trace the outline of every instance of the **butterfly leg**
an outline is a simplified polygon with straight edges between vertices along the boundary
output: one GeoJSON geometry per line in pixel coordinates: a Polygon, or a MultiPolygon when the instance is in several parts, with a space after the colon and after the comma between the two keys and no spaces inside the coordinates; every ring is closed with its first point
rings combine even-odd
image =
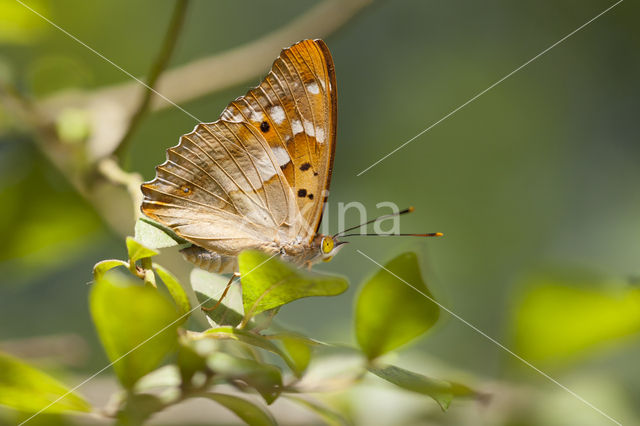
{"type": "Polygon", "coordinates": [[[229,290],[231,285],[235,279],[240,277],[240,273],[238,272],[234,272],[227,284],[221,296],[217,302],[213,307],[209,308],[202,306],[201,309],[208,312],[212,311],[219,307],[219,306],[229,290]]]}

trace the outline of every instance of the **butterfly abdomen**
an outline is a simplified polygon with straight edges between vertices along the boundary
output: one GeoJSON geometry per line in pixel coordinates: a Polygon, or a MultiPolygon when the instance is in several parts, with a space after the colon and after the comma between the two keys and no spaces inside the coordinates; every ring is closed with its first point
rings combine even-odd
{"type": "Polygon", "coordinates": [[[237,257],[234,256],[222,255],[218,253],[209,251],[198,246],[193,245],[184,249],[180,250],[186,260],[194,264],[198,267],[209,272],[222,273],[233,273],[238,270],[237,257]]]}

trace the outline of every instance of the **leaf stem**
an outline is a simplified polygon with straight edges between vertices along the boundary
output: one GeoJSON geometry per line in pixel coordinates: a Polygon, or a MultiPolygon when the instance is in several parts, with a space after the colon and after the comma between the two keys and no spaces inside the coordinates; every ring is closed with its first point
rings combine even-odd
{"type": "Polygon", "coordinates": [[[153,93],[150,89],[154,88],[161,74],[169,63],[180,33],[183,27],[189,0],[177,0],[172,15],[168,30],[161,49],[151,68],[146,82],[149,89],[145,90],[141,101],[137,109],[132,116],[127,130],[114,151],[114,155],[122,162],[125,155],[131,143],[132,137],[139,126],[144,116],[149,109],[153,93]]]}

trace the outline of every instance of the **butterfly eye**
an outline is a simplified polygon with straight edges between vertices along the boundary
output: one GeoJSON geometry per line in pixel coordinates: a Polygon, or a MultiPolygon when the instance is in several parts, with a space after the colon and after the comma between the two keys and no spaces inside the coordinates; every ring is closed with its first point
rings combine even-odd
{"type": "Polygon", "coordinates": [[[330,253],[333,250],[334,246],[334,242],[332,238],[330,237],[326,237],[322,239],[322,246],[321,248],[323,253],[326,254],[330,253]]]}

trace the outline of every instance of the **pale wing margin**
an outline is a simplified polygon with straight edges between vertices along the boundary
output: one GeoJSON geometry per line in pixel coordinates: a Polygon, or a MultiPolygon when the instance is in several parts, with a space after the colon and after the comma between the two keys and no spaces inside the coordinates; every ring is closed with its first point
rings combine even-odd
{"type": "Polygon", "coordinates": [[[307,230],[306,237],[311,241],[317,232],[321,221],[323,210],[328,194],[332,173],[336,141],[337,117],[337,89],[334,64],[328,48],[322,40],[307,40],[297,44],[290,49],[284,50],[280,57],[287,58],[289,63],[295,64],[294,68],[305,95],[299,98],[306,100],[311,112],[312,129],[304,122],[304,132],[307,137],[312,136],[313,146],[318,157],[313,166],[317,171],[314,189],[317,193],[311,203],[305,205],[302,213],[306,220],[307,230]]]}

